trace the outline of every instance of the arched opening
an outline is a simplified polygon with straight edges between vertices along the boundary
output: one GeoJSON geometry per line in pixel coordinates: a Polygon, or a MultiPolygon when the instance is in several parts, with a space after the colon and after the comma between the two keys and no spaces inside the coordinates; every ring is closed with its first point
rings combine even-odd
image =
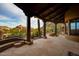
{"type": "Polygon", "coordinates": [[[40,37],[42,37],[43,31],[43,21],[42,20],[38,18],[33,16],[32,18],[31,16],[31,38],[34,39],[40,37]]]}
{"type": "Polygon", "coordinates": [[[51,36],[55,36],[55,24],[52,22],[46,22],[46,33],[50,35],[51,36]]]}
{"type": "Polygon", "coordinates": [[[46,32],[48,33],[55,32],[54,28],[55,26],[55,24],[51,22],[46,22],[46,32]]]}
{"type": "Polygon", "coordinates": [[[58,23],[57,26],[57,35],[61,34],[65,34],[65,27],[64,23],[58,23]]]}

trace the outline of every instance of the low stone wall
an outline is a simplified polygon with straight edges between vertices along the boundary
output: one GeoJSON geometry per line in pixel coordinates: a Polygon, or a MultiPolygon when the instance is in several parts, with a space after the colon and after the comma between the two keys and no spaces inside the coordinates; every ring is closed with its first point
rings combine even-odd
{"type": "Polygon", "coordinates": [[[74,41],[79,42],[79,36],[71,35],[70,36],[66,35],[65,34],[65,38],[69,40],[73,40],[74,41]]]}

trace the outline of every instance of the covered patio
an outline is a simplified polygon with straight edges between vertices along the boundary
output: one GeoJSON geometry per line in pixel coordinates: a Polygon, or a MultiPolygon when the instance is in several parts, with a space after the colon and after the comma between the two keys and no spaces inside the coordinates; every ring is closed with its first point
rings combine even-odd
{"type": "Polygon", "coordinates": [[[26,39],[22,41],[27,45],[24,45],[20,47],[17,48],[13,47],[9,49],[7,49],[7,50],[0,53],[0,55],[24,55],[22,56],[27,55],[39,55],[37,56],[43,55],[47,55],[51,56],[56,55],[79,55],[79,36],[78,38],[79,32],[78,24],[79,20],[79,4],[61,4],[49,3],[51,4],[47,3],[28,3],[30,4],[26,3],[15,3],[16,6],[18,6],[18,8],[21,8],[27,17],[27,39],[26,39]],[[37,18],[38,18],[38,26],[39,36],[38,40],[32,40],[31,37],[31,17],[33,16],[37,18]],[[55,24],[55,36],[48,36],[50,35],[46,33],[46,22],[51,22],[55,24]],[[64,34],[57,35],[57,24],[60,23],[64,24],[64,29],[63,27],[64,31],[63,32],[64,34]],[[43,39],[41,36],[40,31],[41,33],[40,28],[40,23],[39,19],[43,19],[42,20],[44,24],[43,27],[43,39]],[[73,26],[75,26],[74,30],[72,27],[72,23],[76,24],[73,26]],[[69,53],[71,52],[74,54],[69,53]]]}
{"type": "MultiPolygon", "coordinates": [[[[56,3],[58,4],[52,3],[40,3],[42,4],[38,3],[32,4],[34,3],[28,4],[24,4],[20,3],[18,4],[14,4],[23,10],[26,15],[28,19],[27,20],[27,40],[26,41],[31,43],[31,38],[30,40],[31,34],[30,32],[31,30],[30,26],[31,28],[30,24],[32,23],[30,23],[31,19],[29,19],[33,16],[39,19],[42,19],[44,24],[43,27],[44,28],[43,31],[43,37],[46,38],[47,38],[46,35],[46,22],[51,22],[55,24],[55,34],[57,37],[57,24],[60,23],[64,24],[64,29],[63,27],[64,31],[64,35],[65,34],[70,37],[71,36],[77,36],[78,34],[78,27],[79,27],[77,23],[78,21],[78,14],[79,6],[78,8],[79,4],[67,4],[69,3],[65,4],[62,4],[58,3],[60,4],[56,3]],[[76,28],[74,28],[75,30],[72,29],[72,25],[73,21],[75,23],[74,27],[76,28]]],[[[40,23],[38,19],[38,24],[39,38],[41,36],[40,33],[40,23]]],[[[77,41],[79,40],[78,38],[77,41]]]]}
{"type": "MultiPolygon", "coordinates": [[[[33,16],[39,19],[42,19],[44,24],[43,27],[44,28],[43,31],[43,37],[46,38],[47,38],[46,33],[46,22],[51,22],[55,24],[55,35],[57,35],[57,24],[60,23],[64,23],[65,25],[65,19],[64,18],[65,12],[69,9],[70,5],[71,4],[54,4],[50,3],[52,4],[47,3],[45,4],[41,3],[43,4],[38,3],[32,4],[22,4],[18,3],[20,4],[14,4],[16,5],[23,10],[27,17],[27,40],[26,41],[30,43],[34,43],[31,41],[31,28],[30,24],[31,26],[30,20],[31,22],[31,17],[33,16]]],[[[38,25],[39,37],[41,37],[40,32],[40,23],[38,19],[38,25]]],[[[66,31],[65,28],[64,30],[66,31]]]]}

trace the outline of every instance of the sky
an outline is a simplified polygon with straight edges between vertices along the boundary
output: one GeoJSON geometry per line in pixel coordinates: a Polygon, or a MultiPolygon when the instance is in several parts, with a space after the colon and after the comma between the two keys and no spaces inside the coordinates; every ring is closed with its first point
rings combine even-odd
{"type": "MultiPolygon", "coordinates": [[[[22,9],[21,9],[15,5],[11,3],[0,3],[0,26],[7,26],[13,28],[19,25],[26,26],[27,26],[27,17],[24,13],[22,9]]],[[[38,26],[37,25],[38,23],[37,22],[38,18],[32,17],[31,20],[31,27],[33,28],[37,28],[38,26]]],[[[43,25],[43,23],[41,19],[40,20],[41,28],[43,25]]]]}

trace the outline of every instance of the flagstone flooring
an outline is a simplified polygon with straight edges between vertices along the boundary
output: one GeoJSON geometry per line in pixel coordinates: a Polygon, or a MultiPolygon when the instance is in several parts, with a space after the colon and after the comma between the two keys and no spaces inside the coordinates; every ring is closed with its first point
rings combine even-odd
{"type": "Polygon", "coordinates": [[[68,54],[68,52],[72,52],[78,54],[79,54],[79,43],[77,42],[72,41],[65,39],[65,37],[61,35],[57,36],[58,37],[54,36],[54,37],[47,36],[48,38],[47,39],[41,38],[34,40],[34,44],[32,45],[24,45],[20,47],[16,48],[17,47],[13,47],[9,49],[8,49],[3,52],[0,53],[1,56],[67,56],[68,54]]]}

